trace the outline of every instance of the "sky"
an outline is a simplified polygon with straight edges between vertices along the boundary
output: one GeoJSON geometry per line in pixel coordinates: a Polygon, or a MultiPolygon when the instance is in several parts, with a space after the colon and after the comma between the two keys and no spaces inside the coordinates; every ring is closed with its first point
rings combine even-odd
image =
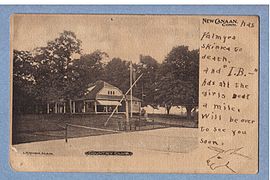
{"type": "Polygon", "coordinates": [[[158,62],[162,62],[171,49],[176,46],[181,45],[189,46],[190,50],[199,48],[199,16],[155,15],[13,15],[12,32],[13,39],[12,44],[14,49],[21,50],[32,50],[37,47],[46,46],[47,42],[55,39],[61,33],[65,30],[72,31],[76,34],[77,38],[82,41],[82,53],[85,54],[90,53],[98,49],[107,53],[110,58],[117,57],[129,61],[138,62],[140,54],[145,55],[149,55],[156,59],[158,62]]]}

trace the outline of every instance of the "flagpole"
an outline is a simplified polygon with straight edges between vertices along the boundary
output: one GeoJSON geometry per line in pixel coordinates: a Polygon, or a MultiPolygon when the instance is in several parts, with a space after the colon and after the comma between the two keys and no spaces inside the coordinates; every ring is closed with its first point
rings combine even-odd
{"type": "Polygon", "coordinates": [[[143,103],[143,98],[144,94],[143,93],[143,82],[142,85],[142,93],[141,98],[143,103]]]}
{"type": "Polygon", "coordinates": [[[133,96],[132,85],[133,83],[132,82],[133,76],[132,78],[133,72],[132,61],[130,61],[130,89],[131,87],[130,94],[130,116],[132,119],[133,115],[133,96]]]}
{"type": "MultiPolygon", "coordinates": [[[[121,105],[121,103],[125,98],[127,94],[128,96],[128,92],[129,93],[131,89],[143,75],[143,72],[134,82],[132,85],[132,87],[128,89],[128,91],[123,95],[121,100],[119,101],[120,103],[121,105]]],[[[106,126],[108,122],[113,115],[116,111],[119,105],[117,105],[113,111],[104,124],[104,126],[106,126]]]]}

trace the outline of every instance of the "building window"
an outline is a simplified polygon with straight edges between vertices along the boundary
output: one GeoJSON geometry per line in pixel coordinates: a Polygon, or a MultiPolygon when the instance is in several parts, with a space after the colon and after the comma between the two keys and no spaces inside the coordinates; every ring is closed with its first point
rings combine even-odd
{"type": "Polygon", "coordinates": [[[108,95],[114,95],[115,93],[115,91],[108,91],[108,95]]]}

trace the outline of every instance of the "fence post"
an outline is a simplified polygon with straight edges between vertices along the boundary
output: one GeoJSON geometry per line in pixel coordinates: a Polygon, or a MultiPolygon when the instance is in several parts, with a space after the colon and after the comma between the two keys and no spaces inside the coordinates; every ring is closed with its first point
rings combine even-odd
{"type": "Polygon", "coordinates": [[[122,129],[121,125],[121,121],[119,120],[117,122],[118,124],[118,128],[120,132],[122,129]]]}
{"type": "Polygon", "coordinates": [[[125,120],[123,124],[124,127],[124,131],[127,131],[127,127],[126,126],[127,124],[125,120]]]}
{"type": "Polygon", "coordinates": [[[138,124],[139,130],[140,132],[141,120],[141,110],[140,108],[139,120],[138,124]]]}
{"type": "Polygon", "coordinates": [[[68,124],[66,122],[65,129],[65,141],[67,144],[68,140],[67,133],[68,124]]]}

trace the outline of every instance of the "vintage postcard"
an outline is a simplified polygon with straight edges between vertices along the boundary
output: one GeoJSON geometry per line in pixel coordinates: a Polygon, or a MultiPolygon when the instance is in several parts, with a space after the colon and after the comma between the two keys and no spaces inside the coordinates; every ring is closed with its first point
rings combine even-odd
{"type": "Polygon", "coordinates": [[[128,15],[106,14],[101,15],[14,14],[11,18],[11,63],[12,95],[10,163],[15,171],[70,172],[106,172],[147,173],[199,173],[222,174],[256,174],[258,170],[258,130],[259,116],[258,112],[259,60],[259,18],[255,16],[152,15],[128,15]]]}

